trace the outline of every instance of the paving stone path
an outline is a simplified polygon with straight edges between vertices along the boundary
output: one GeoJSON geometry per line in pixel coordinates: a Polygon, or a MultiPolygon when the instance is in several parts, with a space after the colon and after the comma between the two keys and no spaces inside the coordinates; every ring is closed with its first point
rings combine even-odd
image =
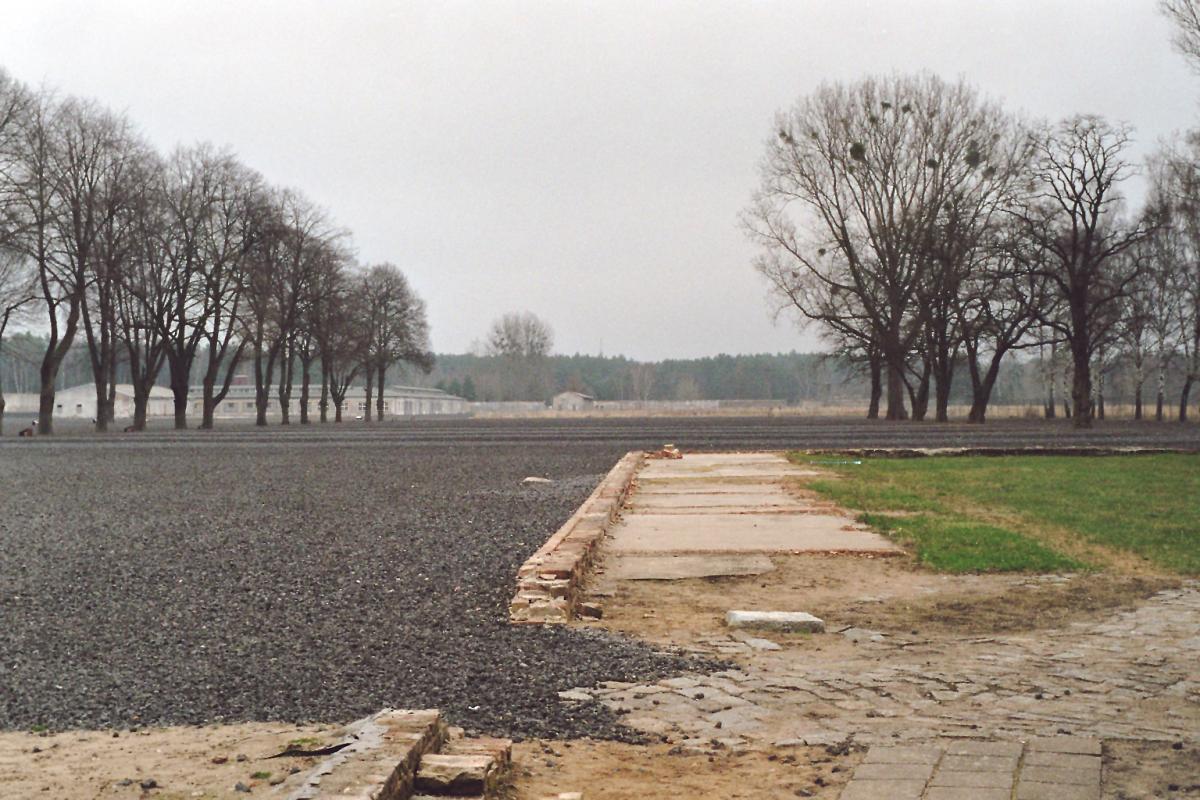
{"type": "Polygon", "coordinates": [[[1165,741],[1198,741],[1200,732],[1200,586],[1193,582],[1181,589],[1159,593],[1137,609],[1116,613],[1105,620],[1072,624],[1059,630],[986,637],[904,638],[856,628],[809,637],[769,639],[740,633],[706,638],[693,649],[718,654],[754,654],[738,669],[666,679],[653,684],[610,683],[575,690],[564,702],[599,701],[623,715],[623,722],[651,734],[666,734],[700,746],[714,740],[731,747],[759,744],[826,744],[850,739],[865,744],[932,740],[940,738],[1013,739],[1064,734],[1165,741]],[[835,637],[856,642],[849,650],[835,637]],[[816,647],[822,640],[835,646],[816,647]]]}
{"type": "Polygon", "coordinates": [[[1026,742],[939,741],[923,746],[875,746],[870,749],[840,796],[841,800],[1011,800],[1015,796],[1016,800],[1099,800],[1101,785],[1101,742],[1095,738],[1059,736],[1033,739],[1026,742]]]}

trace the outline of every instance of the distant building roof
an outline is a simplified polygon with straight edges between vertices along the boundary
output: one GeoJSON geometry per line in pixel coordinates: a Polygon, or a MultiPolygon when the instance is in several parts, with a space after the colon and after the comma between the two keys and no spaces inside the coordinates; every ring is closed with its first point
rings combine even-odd
{"type": "MultiPolygon", "coordinates": [[[[393,385],[385,387],[383,394],[385,398],[430,399],[449,399],[457,397],[437,388],[393,385]]],[[[254,398],[256,387],[252,384],[232,384],[226,398],[254,398]]],[[[320,381],[314,381],[310,386],[310,395],[320,395],[320,381]]],[[[364,392],[364,386],[352,386],[347,390],[347,395],[360,394],[364,392]]],[[[189,395],[202,395],[202,386],[194,385],[189,388],[189,395]]],[[[301,392],[301,384],[292,384],[292,397],[298,397],[301,392]]],[[[277,392],[277,384],[273,382],[269,390],[273,397],[277,392]]]]}

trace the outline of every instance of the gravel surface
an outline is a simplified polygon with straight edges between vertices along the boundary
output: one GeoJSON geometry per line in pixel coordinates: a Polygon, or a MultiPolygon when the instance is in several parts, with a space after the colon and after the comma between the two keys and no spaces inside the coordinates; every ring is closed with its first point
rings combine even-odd
{"type": "Polygon", "coordinates": [[[244,720],[348,720],[385,706],[442,708],[457,725],[516,736],[629,736],[608,712],[596,707],[571,708],[556,701],[555,691],[605,680],[645,680],[685,669],[690,663],[635,642],[586,631],[509,626],[505,620],[517,566],[566,519],[625,450],[673,442],[686,449],[901,446],[1200,446],[1200,425],[1108,423],[1082,434],[1065,425],[1006,420],[985,426],[871,423],[846,419],[660,419],[641,420],[426,420],[262,430],[232,425],[213,433],[159,431],[98,437],[66,423],[55,437],[0,442],[0,728],[95,727],[244,720]],[[548,486],[521,486],[527,474],[553,478],[548,486]]]}
{"type": "Polygon", "coordinates": [[[691,663],[635,642],[585,631],[509,626],[506,612],[516,569],[576,508],[622,452],[609,446],[561,451],[506,446],[483,449],[368,447],[330,437],[321,448],[281,445],[194,447],[180,444],[121,449],[40,447],[0,455],[0,727],[98,727],[242,720],[348,720],[385,706],[441,708],[457,725],[508,735],[628,737],[609,712],[598,707],[573,709],[557,701],[555,691],[605,680],[638,680],[680,671],[691,663]],[[533,474],[553,478],[551,485],[521,486],[520,479],[533,474]]]}

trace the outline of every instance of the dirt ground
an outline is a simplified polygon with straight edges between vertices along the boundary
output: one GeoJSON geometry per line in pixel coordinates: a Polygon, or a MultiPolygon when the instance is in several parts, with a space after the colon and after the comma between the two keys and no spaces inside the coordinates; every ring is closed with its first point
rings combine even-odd
{"type": "Polygon", "coordinates": [[[745,798],[751,800],[806,797],[836,799],[862,753],[853,752],[835,756],[822,747],[775,748],[769,752],[724,750],[711,754],[688,754],[668,743],[642,746],[585,740],[549,742],[532,740],[514,747],[515,778],[513,800],[538,800],[564,791],[583,791],[586,800],[678,800],[682,798],[745,798]]]}
{"type": "Polygon", "coordinates": [[[298,767],[307,768],[313,761],[300,758],[264,759],[287,748],[291,742],[302,741],[305,748],[314,749],[328,744],[327,737],[337,734],[337,726],[305,726],[259,723],[220,726],[151,728],[128,731],[73,731],[54,733],[0,732],[0,797],[10,800],[41,798],[81,800],[152,797],[161,800],[224,800],[247,796],[234,789],[239,782],[254,790],[298,767]]]}
{"type": "Polygon", "coordinates": [[[1106,800],[1148,800],[1160,798],[1200,798],[1200,747],[1179,743],[1166,747],[1159,743],[1115,741],[1106,743],[1104,755],[1106,787],[1104,796],[1106,800]]]}
{"type": "Polygon", "coordinates": [[[1128,607],[1160,590],[1176,586],[1179,580],[1166,576],[1129,576],[1106,573],[1086,573],[1064,576],[999,575],[939,575],[918,567],[910,557],[800,556],[772,556],[775,570],[756,576],[665,581],[621,581],[619,592],[599,574],[595,582],[596,599],[604,606],[603,626],[657,642],[682,644],[699,637],[725,632],[724,613],[733,606],[802,608],[826,620],[831,627],[864,627],[885,632],[981,634],[1033,630],[1097,616],[1117,608],[1128,607]]]}

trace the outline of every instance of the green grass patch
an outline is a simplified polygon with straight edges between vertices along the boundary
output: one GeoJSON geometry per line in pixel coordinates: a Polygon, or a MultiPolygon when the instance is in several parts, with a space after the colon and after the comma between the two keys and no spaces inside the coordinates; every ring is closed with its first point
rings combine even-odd
{"type": "MultiPolygon", "coordinates": [[[[860,465],[848,463],[819,464],[838,473],[839,479],[811,481],[807,487],[842,505],[867,513],[870,522],[891,535],[911,540],[923,562],[947,571],[1040,570],[1071,568],[1064,566],[1045,566],[1055,557],[1084,566],[1060,553],[1041,536],[1048,531],[1143,558],[1165,571],[1189,575],[1200,574],[1200,456],[1180,454],[1091,457],[1081,456],[932,457],[907,459],[865,458],[860,465]],[[910,517],[886,517],[888,511],[916,513],[910,517]]],[[[806,464],[820,460],[795,453],[794,462],[806,464]]]]}
{"type": "Polygon", "coordinates": [[[1050,549],[1034,538],[997,526],[951,515],[920,514],[909,517],[898,517],[869,513],[861,515],[863,521],[897,541],[913,549],[920,562],[938,571],[954,573],[1023,571],[1046,572],[1075,571],[1084,568],[1084,564],[1050,549]]]}

